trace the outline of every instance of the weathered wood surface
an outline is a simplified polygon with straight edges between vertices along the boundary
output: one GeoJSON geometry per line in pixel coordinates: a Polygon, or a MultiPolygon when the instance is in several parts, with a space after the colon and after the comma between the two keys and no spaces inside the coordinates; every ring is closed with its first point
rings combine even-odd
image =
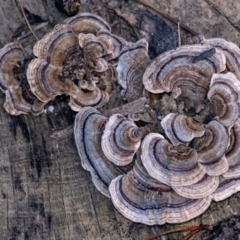
{"type": "MultiPolygon", "coordinates": [[[[90,174],[82,169],[73,139],[66,141],[58,142],[50,138],[51,129],[66,126],[73,122],[74,115],[69,110],[61,98],[49,104],[54,107],[53,113],[51,108],[47,108],[46,113],[39,117],[27,116],[11,117],[0,107],[0,125],[1,130],[0,137],[0,187],[0,240],[31,239],[75,240],[108,239],[114,240],[121,239],[143,239],[150,235],[159,231],[171,229],[181,226],[189,226],[199,224],[215,224],[223,220],[240,214],[240,194],[236,194],[232,197],[218,204],[213,203],[207,212],[201,216],[185,224],[175,225],[154,226],[150,227],[128,221],[115,210],[110,200],[99,193],[91,182],[90,174]]],[[[240,14],[240,0],[210,0],[219,8],[218,12],[208,1],[196,0],[150,0],[155,7],[182,21],[194,30],[208,37],[223,37],[240,45],[240,14]]],[[[0,11],[1,26],[0,31],[0,47],[9,41],[17,29],[25,24],[24,20],[19,11],[19,7],[14,0],[1,0],[0,11]]],[[[48,16],[42,5],[42,0],[22,0],[24,7],[29,11],[40,16],[43,20],[48,21],[48,16]]],[[[97,5],[98,1],[84,1],[79,11],[90,11],[102,14],[103,18],[108,14],[97,5]]],[[[59,23],[66,17],[59,13],[55,8],[53,0],[48,0],[47,3],[50,11],[59,23]]],[[[35,39],[31,36],[22,40],[23,44],[30,53],[35,39]]],[[[36,34],[40,37],[51,28],[50,24],[36,34]]],[[[179,239],[182,234],[172,234],[168,239],[179,239]]],[[[0,106],[2,106],[4,99],[4,94],[0,93],[0,106]]],[[[116,19],[130,28],[126,22],[116,17],[116,19]]],[[[191,35],[182,31],[183,36],[191,35]]],[[[110,1],[112,5],[120,1],[110,1]]]]}

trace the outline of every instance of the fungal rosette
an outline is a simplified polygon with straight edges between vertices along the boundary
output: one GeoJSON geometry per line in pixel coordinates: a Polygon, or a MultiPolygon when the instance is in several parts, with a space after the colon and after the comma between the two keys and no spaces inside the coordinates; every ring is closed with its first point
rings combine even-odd
{"type": "MultiPolygon", "coordinates": [[[[84,159],[83,167],[90,171],[95,185],[99,190],[99,182],[95,181],[95,175],[102,176],[103,171],[100,167],[104,166],[107,177],[109,172],[113,173],[104,184],[104,194],[110,197],[116,209],[126,217],[135,222],[140,222],[148,225],[185,222],[203,213],[208,207],[212,200],[220,201],[240,190],[240,164],[239,153],[240,145],[239,102],[240,86],[238,78],[226,68],[226,57],[224,51],[211,45],[201,44],[190,46],[182,46],[176,49],[164,53],[150,62],[146,52],[146,45],[140,41],[135,44],[139,46],[140,52],[135,49],[120,53],[119,62],[117,69],[119,83],[128,99],[132,98],[131,91],[135,88],[138,93],[142,90],[133,84],[135,77],[143,76],[143,86],[149,93],[148,111],[133,113],[126,112],[127,118],[120,114],[115,113],[106,117],[99,113],[98,117],[94,117],[97,111],[90,108],[83,108],[77,115],[81,116],[88,112],[95,111],[88,116],[94,120],[83,123],[77,116],[75,138],[81,159],[84,159]],[[100,121],[97,140],[90,132],[90,128],[94,129],[93,122],[100,121]],[[96,157],[92,157],[91,149],[96,149],[101,153],[96,157]],[[84,139],[76,137],[80,135],[87,139],[84,144],[84,139]],[[138,61],[133,60],[138,56],[138,61]],[[90,122],[89,128],[86,126],[90,122]],[[135,69],[140,68],[139,72],[135,69]]],[[[97,37],[90,36],[94,42],[97,37]]]]}
{"type": "Polygon", "coordinates": [[[47,34],[35,44],[33,51],[37,59],[32,60],[28,67],[27,76],[32,90],[39,100],[46,103],[58,96],[64,94],[70,97],[69,105],[75,112],[85,106],[93,106],[97,108],[102,106],[108,102],[109,98],[109,92],[104,91],[109,82],[113,83],[115,76],[111,69],[114,67],[104,59],[104,56],[111,52],[113,47],[105,44],[102,49],[99,50],[99,41],[96,35],[98,31],[102,29],[111,29],[103,19],[92,14],[81,14],[65,21],[66,24],[56,25],[52,32],[47,34]],[[41,65],[45,65],[46,61],[49,65],[41,68],[41,65]],[[54,71],[55,77],[51,77],[54,71]],[[85,34],[85,32],[90,32],[90,34],[85,34]],[[99,51],[103,54],[99,55],[99,51]],[[35,63],[39,60],[39,64],[35,63]],[[85,40],[82,39],[85,35],[85,40]],[[91,43],[89,47],[89,40],[91,43]]]}
{"type": "Polygon", "coordinates": [[[31,78],[31,73],[36,72],[34,64],[30,64],[27,75],[32,89],[39,100],[46,103],[55,98],[55,96],[64,94],[70,97],[69,105],[73,111],[78,111],[85,106],[91,106],[99,108],[106,104],[109,100],[109,95],[113,89],[113,85],[117,82],[117,75],[115,67],[115,62],[118,66],[122,65],[120,58],[122,53],[131,50],[139,49],[139,42],[145,45],[145,54],[148,59],[146,40],[141,40],[136,43],[131,43],[126,41],[122,38],[111,33],[111,29],[108,23],[98,16],[93,14],[83,13],[64,21],[65,24],[55,26],[54,30],[46,35],[46,36],[35,44],[34,49],[35,56],[42,61],[46,61],[50,64],[49,68],[58,68],[60,73],[54,78],[57,82],[51,83],[51,76],[46,74],[45,68],[43,74],[38,67],[38,74],[31,78]],[[40,97],[44,91],[46,96],[45,99],[40,97]]]}

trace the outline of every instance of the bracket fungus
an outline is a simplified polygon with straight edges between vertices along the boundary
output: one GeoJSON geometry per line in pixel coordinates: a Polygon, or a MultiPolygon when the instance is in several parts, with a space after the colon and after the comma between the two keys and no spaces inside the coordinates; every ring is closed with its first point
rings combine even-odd
{"type": "Polygon", "coordinates": [[[107,118],[100,114],[101,113],[94,108],[90,107],[86,107],[81,109],[77,115],[75,121],[74,130],[75,142],[77,146],[83,168],[91,173],[92,180],[95,185],[100,192],[109,197],[108,186],[112,180],[122,173],[115,165],[106,158],[102,150],[100,142],[101,142],[101,138],[105,124],[106,124],[107,118]]]}
{"type": "Polygon", "coordinates": [[[182,114],[171,113],[167,115],[162,119],[161,124],[165,132],[165,133],[170,140],[173,145],[177,145],[190,142],[192,140],[196,137],[200,137],[204,134],[205,130],[204,129],[204,125],[196,119],[182,115],[182,114]]]}
{"type": "Polygon", "coordinates": [[[240,82],[233,73],[229,72],[225,74],[213,74],[210,85],[210,89],[208,92],[208,97],[212,109],[212,113],[217,116],[219,122],[225,126],[231,128],[239,117],[240,105],[240,82]]]}
{"type": "Polygon", "coordinates": [[[215,38],[207,39],[203,36],[201,35],[199,35],[189,39],[189,43],[192,44],[197,44],[208,45],[215,48],[219,50],[225,55],[226,59],[226,66],[229,72],[232,72],[239,80],[240,78],[240,51],[239,47],[235,44],[231,42],[221,38],[215,38]]]}
{"type": "MultiPolygon", "coordinates": [[[[39,100],[46,103],[55,98],[55,96],[64,94],[71,97],[69,104],[72,110],[78,111],[81,107],[92,105],[90,106],[100,107],[106,103],[109,98],[108,93],[101,89],[97,86],[98,82],[104,81],[101,77],[101,73],[108,71],[109,65],[101,56],[97,56],[97,59],[90,59],[84,58],[84,46],[79,46],[78,42],[78,38],[71,24],[63,24],[61,25],[56,25],[53,31],[47,34],[35,44],[33,51],[37,59],[33,59],[28,68],[27,75],[32,90],[39,100]],[[56,74],[53,79],[52,74],[56,74]],[[44,67],[39,67],[43,65],[44,67]]],[[[85,24],[88,20],[92,22],[92,16],[85,15],[82,19],[79,15],[73,18],[80,19],[80,23],[84,19],[85,24]]],[[[95,51],[94,46],[90,46],[93,54],[95,51]]],[[[115,77],[108,74],[110,81],[115,77]]],[[[99,24],[96,29],[101,29],[101,25],[99,24]]],[[[91,24],[89,32],[93,32],[91,24]]],[[[76,19],[75,23],[81,25],[76,19]]],[[[105,29],[105,25],[103,25],[103,29],[105,29]]],[[[85,28],[83,31],[87,31],[85,28]]],[[[79,38],[82,33],[80,33],[79,38]]]]}
{"type": "Polygon", "coordinates": [[[112,162],[118,166],[123,166],[127,165],[131,163],[134,155],[138,149],[140,145],[141,136],[139,136],[138,127],[131,121],[125,118],[119,114],[113,114],[109,119],[105,126],[101,141],[101,146],[104,153],[107,158],[112,162]]]}
{"type": "Polygon", "coordinates": [[[4,104],[4,107],[7,112],[12,115],[28,114],[31,113],[38,115],[38,114],[42,113],[43,109],[39,108],[33,109],[31,104],[37,99],[31,92],[27,83],[26,76],[22,74],[24,66],[23,62],[24,56],[23,49],[20,43],[16,42],[12,42],[4,46],[0,51],[0,87],[1,91],[5,93],[6,97],[4,104]]]}
{"type": "Polygon", "coordinates": [[[138,222],[150,225],[170,223],[178,223],[187,221],[203,213],[209,206],[211,202],[211,197],[209,196],[198,199],[189,199],[177,194],[171,187],[162,183],[151,177],[145,169],[140,159],[137,159],[133,169],[129,171],[126,175],[119,176],[112,181],[109,187],[109,189],[114,206],[126,217],[134,222],[138,222]]]}
{"type": "Polygon", "coordinates": [[[111,199],[118,211],[131,220],[149,225],[184,222],[196,217],[204,212],[213,200],[220,201],[240,190],[240,160],[239,156],[240,142],[240,50],[236,45],[223,39],[206,39],[200,36],[193,38],[192,45],[181,46],[160,55],[153,60],[149,60],[147,40],[143,39],[133,43],[111,33],[110,25],[99,16],[88,13],[81,13],[58,25],[34,45],[33,52],[35,57],[26,67],[25,81],[19,80],[18,72],[23,60],[23,49],[19,43],[10,43],[0,50],[0,90],[6,94],[5,109],[12,115],[32,113],[37,115],[43,112],[43,106],[59,95],[68,95],[71,109],[78,112],[75,119],[74,130],[75,141],[83,168],[90,172],[94,184],[100,192],[111,199]],[[122,96],[128,103],[122,106],[111,109],[106,113],[101,107],[108,102],[117,83],[122,87],[122,96]]]}
{"type": "Polygon", "coordinates": [[[118,61],[124,63],[117,66],[118,81],[126,93],[131,92],[131,85],[128,81],[133,81],[136,68],[140,68],[137,77],[142,76],[143,86],[149,93],[149,106],[152,112],[148,117],[141,117],[141,113],[135,113],[127,112],[128,119],[114,111],[107,117],[98,112],[99,116],[94,118],[97,111],[90,108],[84,108],[78,113],[75,124],[75,138],[81,159],[84,160],[83,167],[90,171],[95,185],[99,188],[94,176],[103,172],[100,166],[105,168],[104,171],[113,173],[104,186],[104,194],[111,197],[113,203],[120,213],[134,222],[140,222],[148,225],[183,222],[191,219],[206,211],[212,200],[220,201],[239,191],[240,161],[238,156],[240,147],[239,102],[239,95],[240,87],[238,78],[227,67],[225,52],[215,45],[201,44],[190,46],[182,46],[176,49],[164,53],[151,61],[146,54],[146,47],[142,44],[141,51],[131,50],[121,53],[118,61]],[[98,139],[94,138],[88,129],[87,125],[78,118],[89,111],[89,118],[92,125],[94,121],[102,119],[101,128],[98,124],[88,126],[93,129],[98,126],[98,139]],[[91,161],[89,157],[86,158],[86,153],[94,155],[85,149],[84,144],[102,153],[96,158],[99,164],[96,168],[86,167],[91,161]],[[138,64],[127,66],[128,62],[137,56],[141,56],[138,64]],[[141,129],[145,129],[152,120],[152,127],[140,134],[141,129]],[[77,137],[84,136],[87,141],[77,137]],[[168,108],[169,103],[174,107],[168,108]],[[168,110],[163,109],[165,105],[168,110]],[[125,172],[121,173],[124,168],[125,172]]]}
{"type": "MultiPolygon", "coordinates": [[[[149,93],[150,98],[149,103],[152,113],[147,117],[141,118],[141,113],[128,113],[128,119],[115,112],[105,117],[101,114],[98,118],[104,118],[98,138],[96,142],[84,125],[75,132],[75,137],[77,145],[82,144],[83,140],[76,138],[80,134],[85,134],[89,142],[84,144],[95,144],[101,151],[102,159],[98,158],[99,165],[105,166],[107,173],[110,169],[106,162],[116,171],[131,163],[131,167],[125,168],[125,173],[118,172],[110,178],[105,186],[105,195],[110,196],[116,208],[126,217],[133,221],[144,223],[149,225],[182,222],[192,219],[205,211],[213,200],[220,201],[239,191],[240,161],[238,155],[240,147],[239,120],[239,95],[240,87],[238,78],[226,68],[226,53],[219,48],[208,44],[198,44],[191,46],[182,46],[176,49],[164,53],[150,62],[148,58],[144,56],[144,51],[135,53],[143,57],[143,65],[139,64],[144,86],[149,93]],[[145,119],[152,119],[153,123],[151,128],[139,135],[140,130],[146,128],[150,121],[145,119]],[[165,111],[162,104],[169,105],[169,97],[175,106],[165,111]]],[[[129,80],[128,71],[134,73],[137,65],[132,68],[121,64],[117,69],[119,81],[126,93],[129,89],[128,79],[129,80]]],[[[135,54],[131,50],[119,56],[120,61],[128,62],[135,54]]],[[[97,167],[93,170],[89,168],[92,176],[98,172],[97,167]]],[[[79,151],[80,156],[87,152],[81,147],[79,151]]],[[[83,108],[78,115],[87,110],[83,108]]],[[[75,126],[80,123],[75,122],[75,126]]],[[[85,159],[84,155],[81,159],[85,159]]]]}

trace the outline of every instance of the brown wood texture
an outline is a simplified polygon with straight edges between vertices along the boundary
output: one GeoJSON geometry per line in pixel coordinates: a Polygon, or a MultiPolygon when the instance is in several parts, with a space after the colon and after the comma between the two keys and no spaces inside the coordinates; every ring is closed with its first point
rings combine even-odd
{"type": "MultiPolygon", "coordinates": [[[[157,232],[176,228],[201,224],[215,224],[222,220],[240,214],[240,194],[236,194],[225,201],[212,204],[208,211],[201,216],[185,224],[157,226],[148,227],[142,224],[132,223],[119,214],[114,208],[111,201],[98,192],[92,183],[90,174],[82,169],[75,144],[73,139],[59,142],[50,138],[53,128],[68,126],[73,122],[74,115],[67,107],[63,99],[60,98],[56,101],[52,102],[48,105],[44,114],[38,117],[28,116],[13,117],[7,114],[1,106],[0,111],[0,224],[0,239],[19,240],[17,239],[32,240],[48,239],[55,240],[117,240],[144,239],[148,236],[157,232]]],[[[155,7],[182,21],[194,30],[208,37],[223,37],[240,45],[240,14],[240,0],[211,0],[207,1],[197,0],[150,0],[155,7]]],[[[26,25],[19,9],[18,0],[0,0],[0,17],[1,21],[0,34],[0,46],[3,47],[12,37],[18,28],[26,25]]],[[[41,17],[44,21],[48,21],[48,16],[40,0],[22,0],[24,8],[41,17]]],[[[79,11],[89,11],[100,14],[107,19],[107,10],[100,5],[101,1],[83,1],[79,11]]],[[[57,11],[52,0],[47,0],[49,10],[53,15],[59,24],[66,16],[57,11]]],[[[35,41],[32,35],[21,40],[27,52],[31,53],[31,48],[35,41]]],[[[51,29],[51,24],[37,32],[38,38],[51,29]]],[[[132,29],[125,20],[115,17],[125,28],[132,29]]],[[[182,234],[177,233],[163,239],[179,239],[182,234]]],[[[0,92],[0,105],[3,106],[4,94],[0,92]]],[[[114,5],[118,6],[119,1],[109,1],[110,6],[114,5]]],[[[192,36],[182,31],[183,36],[192,36]]],[[[142,4],[136,6],[144,10],[142,4]]],[[[177,26],[168,22],[173,28],[177,26]]],[[[200,235],[194,239],[200,239],[200,235]]]]}

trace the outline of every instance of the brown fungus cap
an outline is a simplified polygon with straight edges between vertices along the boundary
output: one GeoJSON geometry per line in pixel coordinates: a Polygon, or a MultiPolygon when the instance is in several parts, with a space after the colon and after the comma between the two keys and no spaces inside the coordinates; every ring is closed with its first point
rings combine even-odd
{"type": "Polygon", "coordinates": [[[104,30],[111,31],[111,27],[110,26],[107,22],[97,15],[89,13],[81,13],[73,17],[69,18],[64,21],[64,23],[69,24],[72,29],[75,33],[75,34],[84,33],[91,33],[95,34],[100,30],[104,30]]]}
{"type": "Polygon", "coordinates": [[[186,144],[196,137],[201,137],[204,133],[204,125],[200,122],[193,118],[185,116],[180,114],[170,113],[162,119],[161,124],[163,128],[165,131],[165,133],[170,140],[173,145],[186,144]]]}
{"type": "Polygon", "coordinates": [[[71,28],[67,25],[61,25],[59,24],[54,27],[53,31],[52,31],[47,34],[40,40],[34,45],[33,50],[34,55],[40,59],[42,59],[48,61],[48,62],[56,67],[62,67],[64,62],[71,53],[75,51],[78,45],[77,40],[77,36],[73,33],[71,28]]]}
{"type": "Polygon", "coordinates": [[[216,117],[220,123],[229,128],[231,128],[239,117],[240,113],[240,83],[234,74],[229,72],[225,74],[213,74],[211,79],[210,88],[207,96],[210,102],[212,112],[216,117]]]}
{"type": "Polygon", "coordinates": [[[226,152],[226,156],[229,166],[229,167],[228,171],[223,174],[224,178],[229,179],[236,178],[240,178],[240,119],[238,119],[235,123],[230,132],[230,144],[226,152]]]}
{"type": "Polygon", "coordinates": [[[92,180],[97,189],[103,194],[108,197],[110,196],[108,190],[108,186],[112,180],[125,172],[120,168],[119,168],[107,159],[102,150],[101,145],[101,139],[106,122],[107,118],[103,116],[100,112],[95,109],[91,107],[85,107],[80,110],[76,117],[74,127],[74,131],[75,143],[76,143],[83,168],[91,173],[92,180]]]}
{"type": "Polygon", "coordinates": [[[226,58],[226,65],[228,70],[234,74],[235,74],[238,79],[240,79],[240,51],[239,47],[235,44],[224,39],[220,38],[215,38],[207,39],[203,36],[199,35],[192,38],[191,38],[189,42],[192,44],[206,44],[216,48],[223,52],[226,58]]]}
{"type": "Polygon", "coordinates": [[[70,96],[69,106],[70,106],[72,110],[77,111],[86,106],[91,106],[96,108],[100,108],[101,107],[107,103],[109,99],[109,94],[106,92],[101,90],[97,87],[95,83],[91,83],[91,90],[83,90],[75,85],[71,82],[68,82],[65,86],[65,94],[70,96]]]}
{"type": "MultiPolygon", "coordinates": [[[[22,95],[23,95],[22,90],[20,87],[16,86],[14,87],[10,87],[5,91],[6,99],[4,103],[4,108],[9,114],[14,115],[27,114],[31,112],[32,110],[32,105],[26,101],[25,100],[22,95]]],[[[40,112],[42,112],[41,110],[40,112]]]]}
{"type": "Polygon", "coordinates": [[[138,133],[138,128],[133,121],[131,121],[119,114],[113,114],[109,119],[106,124],[102,137],[101,142],[102,149],[106,157],[117,166],[124,166],[130,164],[133,160],[134,155],[138,149],[140,145],[141,141],[141,137],[138,133]]]}
{"type": "Polygon", "coordinates": [[[14,87],[19,85],[19,82],[14,75],[14,68],[16,68],[21,60],[23,59],[23,49],[20,43],[16,42],[11,42],[13,43],[9,43],[3,47],[0,51],[0,88],[2,92],[5,92],[10,86],[14,87]]]}
{"type": "Polygon", "coordinates": [[[32,105],[31,101],[27,101],[27,94],[25,90],[20,86],[25,79],[18,78],[21,76],[25,78],[23,63],[24,56],[23,49],[20,43],[16,42],[11,42],[13,43],[8,43],[5,47],[0,50],[0,89],[5,93],[6,97],[4,104],[4,108],[8,113],[12,115],[16,115],[32,113],[38,115],[43,112],[43,108],[38,108],[36,112],[33,111],[32,105]]]}
{"type": "Polygon", "coordinates": [[[176,90],[183,83],[193,82],[197,87],[201,87],[207,91],[209,83],[209,80],[213,73],[217,73],[222,72],[225,68],[225,57],[222,52],[217,50],[216,53],[209,57],[200,61],[193,63],[193,59],[204,51],[209,50],[212,46],[204,45],[196,45],[190,46],[186,45],[177,48],[176,50],[171,50],[164,53],[159,56],[151,62],[148,66],[143,76],[143,83],[146,89],[147,90],[153,93],[172,92],[170,91],[176,90]]]}
{"type": "Polygon", "coordinates": [[[194,138],[193,145],[196,150],[198,154],[198,160],[201,165],[205,168],[208,175],[213,176],[219,176],[227,171],[229,167],[225,154],[227,148],[229,143],[229,134],[227,128],[217,121],[214,120],[210,122],[205,126],[205,132],[203,136],[198,138],[194,138]]]}
{"type": "Polygon", "coordinates": [[[139,159],[137,159],[133,169],[125,175],[116,178],[110,183],[109,189],[112,201],[118,211],[127,218],[134,222],[143,223],[149,225],[153,225],[157,224],[161,225],[167,223],[178,223],[187,221],[202,214],[209,206],[211,202],[211,198],[209,196],[201,199],[189,199],[179,195],[170,187],[156,180],[150,176],[139,159]]]}
{"type": "Polygon", "coordinates": [[[60,95],[64,93],[64,84],[60,79],[59,77],[60,73],[60,69],[50,64],[47,61],[39,59],[34,59],[29,63],[27,71],[27,76],[28,82],[34,95],[42,102],[46,102],[46,103],[53,99],[58,95],[60,95]]]}
{"type": "Polygon", "coordinates": [[[175,147],[171,144],[161,135],[157,133],[149,133],[144,139],[141,146],[141,158],[144,166],[148,172],[150,176],[151,176],[161,182],[170,186],[187,186],[196,183],[202,179],[206,172],[204,167],[198,162],[198,155],[195,150],[184,145],[179,145],[175,147]]]}
{"type": "Polygon", "coordinates": [[[123,51],[119,58],[117,66],[118,79],[118,83],[120,84],[123,89],[122,96],[130,101],[132,101],[139,97],[136,93],[141,94],[143,91],[142,76],[149,62],[148,49],[148,44],[146,40],[145,39],[141,39],[136,43],[127,51],[123,51]],[[135,94],[136,96],[133,95],[135,94]]]}
{"type": "Polygon", "coordinates": [[[94,59],[102,57],[110,54],[114,51],[114,47],[112,42],[111,42],[109,38],[105,37],[98,37],[93,34],[87,34],[81,33],[78,35],[78,39],[80,47],[83,48],[84,52],[84,57],[87,59],[94,59]]]}
{"type": "Polygon", "coordinates": [[[118,58],[120,54],[130,49],[134,48],[134,47],[136,43],[128,42],[124,39],[120,37],[105,30],[101,30],[97,33],[97,37],[103,41],[110,45],[112,45],[112,49],[111,53],[110,53],[104,57],[107,61],[112,60],[118,58]]]}

